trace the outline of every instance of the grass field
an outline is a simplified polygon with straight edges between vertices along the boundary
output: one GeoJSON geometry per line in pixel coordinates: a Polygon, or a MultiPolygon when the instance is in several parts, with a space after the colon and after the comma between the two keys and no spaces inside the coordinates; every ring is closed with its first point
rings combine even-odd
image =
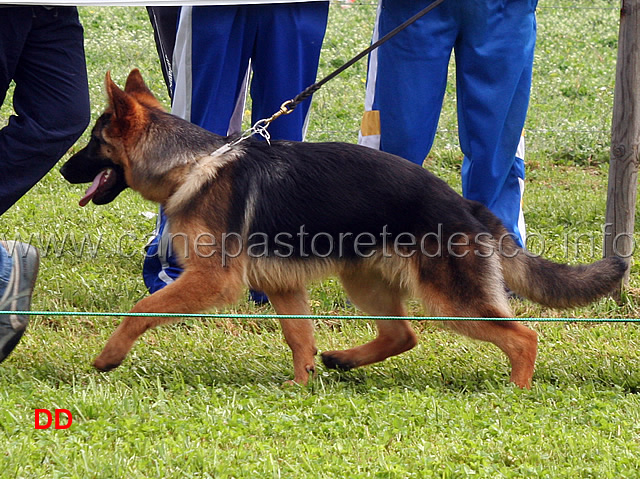
{"type": "MultiPolygon", "coordinates": [[[[89,367],[119,319],[45,315],[34,318],[20,346],[0,369],[0,477],[128,478],[147,477],[305,477],[330,478],[483,477],[640,478],[640,330],[635,323],[616,324],[536,321],[529,318],[639,318],[638,266],[633,265],[630,285],[619,304],[610,299],[570,311],[552,311],[524,301],[513,300],[515,313],[540,333],[540,352],[532,391],[521,391],[509,385],[507,361],[496,348],[444,332],[431,322],[415,323],[421,342],[414,350],[376,365],[343,374],[323,369],[309,387],[281,387],[291,374],[290,354],[275,320],[192,320],[146,333],[120,368],[103,375],[89,367]],[[69,430],[34,430],[34,409],[68,408],[75,418],[69,430]]],[[[558,261],[587,262],[601,257],[608,165],[608,147],[617,42],[618,2],[599,0],[556,0],[539,4],[539,34],[531,108],[527,124],[527,180],[525,210],[533,250],[558,261]]],[[[55,169],[1,219],[0,237],[30,239],[42,249],[42,266],[32,308],[45,311],[125,311],[146,294],[140,274],[144,245],[153,228],[155,207],[128,190],[108,207],[76,206],[84,187],[67,185],[55,169]]],[[[169,104],[144,8],[86,7],[82,9],[94,119],[104,107],[102,84],[106,70],[121,84],[132,67],[140,68],[154,91],[169,104]]],[[[360,63],[316,94],[309,139],[355,141],[364,98],[365,63],[360,63]]],[[[375,6],[333,3],[319,74],[324,75],[368,44],[375,6]]],[[[426,166],[458,189],[461,158],[457,145],[454,82],[450,83],[439,134],[426,166]]],[[[317,343],[321,350],[344,348],[370,339],[376,332],[367,321],[317,321],[317,343]]],[[[322,315],[356,315],[334,279],[311,286],[312,311],[322,315]]],[[[244,300],[224,313],[271,313],[244,300]]],[[[12,111],[7,103],[0,110],[0,125],[12,111]]],[[[418,304],[411,302],[410,313],[422,314],[418,304]]]]}

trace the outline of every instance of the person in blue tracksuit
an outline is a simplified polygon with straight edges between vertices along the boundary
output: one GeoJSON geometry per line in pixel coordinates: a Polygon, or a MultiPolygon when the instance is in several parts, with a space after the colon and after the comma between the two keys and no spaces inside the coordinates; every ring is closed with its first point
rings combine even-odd
{"type": "MultiPolygon", "coordinates": [[[[529,101],[536,31],[535,11],[537,0],[447,0],[370,54],[365,107],[359,142],[400,156],[421,165],[432,147],[443,102],[451,53],[455,53],[456,85],[460,147],[463,153],[462,178],[463,195],[486,205],[499,217],[521,246],[525,243],[524,223],[521,206],[525,175],[523,130],[529,101]]],[[[374,41],[381,37],[429,4],[429,0],[380,0],[374,32],[374,41]]]]}
{"type": "MultiPolygon", "coordinates": [[[[84,50],[83,30],[75,7],[0,5],[0,102],[4,102],[12,80],[15,85],[12,98],[14,112],[0,131],[0,215],[5,213],[45,175],[77,140],[87,127],[90,119],[89,93],[84,50]]],[[[28,310],[39,264],[38,253],[31,245],[10,241],[0,241],[0,310],[13,312],[0,315],[0,363],[4,360],[16,346],[26,329],[29,316],[18,312],[28,310]]]]}
{"type": "MultiPolygon", "coordinates": [[[[173,80],[172,112],[216,134],[225,135],[241,132],[247,85],[251,95],[251,120],[252,124],[277,112],[283,102],[290,99],[315,82],[322,43],[326,28],[328,13],[328,1],[309,1],[295,3],[238,5],[182,7],[177,14],[177,29],[171,64],[164,63],[165,77],[173,80]]],[[[149,245],[143,268],[143,276],[150,293],[160,289],[174,280],[182,271],[171,253],[166,228],[166,218],[160,213],[155,237],[149,245]]],[[[298,141],[303,139],[310,100],[306,100],[290,114],[279,118],[268,127],[271,138],[298,141]]],[[[268,299],[261,292],[251,292],[253,300],[260,304],[268,299]]],[[[149,13],[152,21],[168,16],[152,8],[149,13]]],[[[158,52],[170,50],[159,45],[158,52]]],[[[157,41],[161,29],[155,28],[157,41]]]]}

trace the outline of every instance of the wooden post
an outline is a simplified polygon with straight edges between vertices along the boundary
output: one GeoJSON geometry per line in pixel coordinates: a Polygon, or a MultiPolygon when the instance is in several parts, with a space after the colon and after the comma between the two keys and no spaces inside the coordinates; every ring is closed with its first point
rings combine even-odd
{"type": "MultiPolygon", "coordinates": [[[[612,134],[606,215],[606,223],[604,229],[604,257],[617,255],[630,260],[634,250],[634,225],[637,189],[638,164],[640,157],[640,0],[622,0],[613,112],[612,125],[612,134]]],[[[629,279],[628,271],[622,283],[627,286],[629,279]]]]}

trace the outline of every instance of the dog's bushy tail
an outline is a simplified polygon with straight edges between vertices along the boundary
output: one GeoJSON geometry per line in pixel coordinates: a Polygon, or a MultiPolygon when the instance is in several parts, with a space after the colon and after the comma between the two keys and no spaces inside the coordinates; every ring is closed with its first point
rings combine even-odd
{"type": "Polygon", "coordinates": [[[505,252],[502,256],[503,276],[508,287],[519,295],[545,306],[556,308],[569,308],[588,304],[618,289],[627,268],[627,263],[624,259],[617,257],[609,257],[590,264],[573,266],[553,262],[538,256],[533,256],[513,244],[511,253],[505,252]]]}
{"type": "Polygon", "coordinates": [[[504,280],[509,288],[519,295],[542,305],[555,308],[569,308],[588,304],[617,290],[628,267],[627,261],[619,257],[609,257],[590,264],[572,266],[555,262],[533,255],[519,247],[505,228],[501,221],[486,208],[478,203],[472,205],[474,216],[484,224],[498,241],[504,280]]]}

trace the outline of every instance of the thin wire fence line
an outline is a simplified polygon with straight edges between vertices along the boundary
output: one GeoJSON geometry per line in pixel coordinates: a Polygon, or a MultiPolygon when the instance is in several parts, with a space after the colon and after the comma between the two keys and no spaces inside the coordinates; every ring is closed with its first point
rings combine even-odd
{"type": "Polygon", "coordinates": [[[249,314],[227,313],[157,313],[83,312],[61,311],[37,311],[0,311],[0,315],[11,314],[16,314],[32,316],[70,316],[93,317],[153,317],[176,318],[221,319],[304,319],[331,320],[402,320],[425,321],[516,321],[539,322],[585,322],[608,323],[640,323],[640,318],[562,318],[544,317],[522,318],[515,317],[499,318],[473,317],[461,317],[439,316],[435,317],[423,316],[379,316],[357,315],[281,315],[269,313],[253,313],[249,314]]]}

